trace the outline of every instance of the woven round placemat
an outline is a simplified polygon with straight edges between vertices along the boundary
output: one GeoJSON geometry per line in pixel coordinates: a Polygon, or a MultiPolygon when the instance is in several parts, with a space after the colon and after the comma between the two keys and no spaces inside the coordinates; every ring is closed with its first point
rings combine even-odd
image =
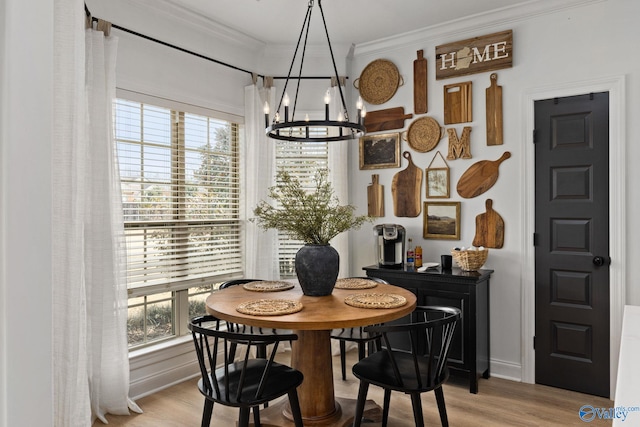
{"type": "Polygon", "coordinates": [[[407,132],[407,140],[410,147],[419,152],[427,152],[436,147],[442,136],[442,131],[440,125],[434,118],[428,117],[421,117],[412,122],[407,132]]]}
{"type": "Polygon", "coordinates": [[[400,75],[398,70],[394,63],[388,60],[380,59],[373,61],[366,66],[359,77],[359,88],[360,96],[368,103],[377,105],[385,102],[392,98],[400,84],[400,75]]]}
{"type": "Polygon", "coordinates": [[[257,292],[272,292],[288,290],[294,287],[293,283],[278,281],[253,281],[242,285],[245,290],[257,292]]]}
{"type": "Polygon", "coordinates": [[[354,294],[345,298],[344,302],[348,305],[355,307],[376,309],[383,308],[393,308],[405,305],[407,302],[406,298],[400,295],[394,294],[370,293],[366,293],[364,294],[354,294]]]}
{"type": "Polygon", "coordinates": [[[302,303],[293,300],[277,299],[263,299],[259,300],[250,301],[239,304],[235,309],[239,312],[245,314],[263,316],[269,316],[289,314],[298,312],[303,309],[302,303]]]}
{"type": "Polygon", "coordinates": [[[344,278],[336,280],[335,288],[342,289],[366,289],[373,288],[377,286],[376,282],[372,280],[359,278],[344,278]]]}

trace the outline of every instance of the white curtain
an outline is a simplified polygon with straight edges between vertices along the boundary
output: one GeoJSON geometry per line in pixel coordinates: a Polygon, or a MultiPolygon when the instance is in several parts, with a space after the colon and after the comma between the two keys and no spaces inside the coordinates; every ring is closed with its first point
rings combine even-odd
{"type": "MultiPolygon", "coordinates": [[[[266,101],[269,105],[271,112],[275,111],[275,88],[260,88],[254,84],[245,88],[245,125],[246,141],[245,148],[242,153],[246,172],[246,218],[253,218],[253,210],[260,200],[267,199],[268,189],[275,184],[275,141],[265,135],[265,124],[264,105],[266,101]]],[[[254,222],[246,221],[245,243],[246,253],[245,274],[247,278],[274,280],[279,278],[277,231],[260,229],[254,222]]]]}
{"type": "Polygon", "coordinates": [[[84,29],[84,5],[76,0],[55,0],[55,94],[53,189],[53,353],[55,427],[90,426],[96,417],[106,422],[105,413],[128,414],[130,410],[141,411],[129,397],[129,368],[126,331],[127,309],[126,283],[123,274],[123,227],[118,175],[112,131],[112,103],[115,92],[115,62],[117,39],[91,29],[84,29]]]}
{"type": "MultiPolygon", "coordinates": [[[[348,146],[354,141],[338,141],[336,142],[329,142],[328,158],[329,170],[329,179],[333,186],[341,205],[349,204],[348,179],[348,146]]],[[[338,235],[331,241],[331,245],[337,250],[340,256],[340,268],[339,277],[348,277],[350,274],[349,251],[349,236],[347,231],[338,235]]],[[[331,101],[330,102],[330,117],[334,119],[338,117],[338,113],[342,111],[342,102],[337,84],[341,84],[332,80],[332,86],[330,90],[331,101]]],[[[344,83],[341,83],[343,93],[345,93],[344,83]]]]}

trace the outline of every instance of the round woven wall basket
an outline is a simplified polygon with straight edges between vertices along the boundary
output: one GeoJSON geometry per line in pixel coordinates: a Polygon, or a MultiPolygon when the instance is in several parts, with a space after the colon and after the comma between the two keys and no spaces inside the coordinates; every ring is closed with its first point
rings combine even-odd
{"type": "Polygon", "coordinates": [[[376,105],[384,103],[391,99],[399,87],[404,83],[395,64],[389,60],[379,59],[370,63],[365,67],[360,76],[354,82],[354,87],[359,90],[361,97],[368,103],[376,105]]]}
{"type": "Polygon", "coordinates": [[[406,139],[411,148],[422,153],[430,151],[436,147],[443,135],[444,131],[436,120],[430,117],[421,117],[412,122],[407,132],[406,139]]]}

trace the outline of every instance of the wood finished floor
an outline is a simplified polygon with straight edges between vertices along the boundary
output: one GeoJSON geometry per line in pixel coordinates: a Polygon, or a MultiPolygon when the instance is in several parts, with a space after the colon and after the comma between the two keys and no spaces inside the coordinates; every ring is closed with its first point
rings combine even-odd
{"type": "MultiPolygon", "coordinates": [[[[599,408],[613,408],[613,402],[608,399],[545,386],[520,383],[497,378],[481,379],[479,385],[479,393],[475,395],[468,392],[468,384],[461,378],[452,376],[444,388],[444,392],[450,427],[461,427],[576,426],[600,427],[613,425],[611,421],[596,419],[589,423],[582,422],[577,414],[583,404],[599,408]]],[[[197,379],[193,379],[137,400],[144,413],[127,416],[107,416],[109,426],[144,427],[180,427],[200,425],[203,399],[196,387],[197,379]]],[[[389,427],[414,427],[410,398],[394,392],[391,399],[389,427]]],[[[336,396],[357,397],[358,381],[351,375],[349,366],[357,360],[356,352],[351,350],[348,354],[348,372],[346,381],[341,380],[339,370],[339,357],[334,357],[334,375],[336,396]]],[[[234,426],[238,415],[236,409],[215,405],[211,426],[227,427],[234,426]]],[[[439,426],[440,422],[433,393],[425,393],[422,399],[426,426],[439,426]]],[[[383,397],[382,389],[371,386],[367,397],[381,404],[383,397]]],[[[367,423],[362,426],[375,427],[381,423],[367,423]]],[[[95,421],[94,427],[102,426],[101,421],[95,421]]],[[[289,353],[284,353],[285,357],[289,358],[289,353]]]]}

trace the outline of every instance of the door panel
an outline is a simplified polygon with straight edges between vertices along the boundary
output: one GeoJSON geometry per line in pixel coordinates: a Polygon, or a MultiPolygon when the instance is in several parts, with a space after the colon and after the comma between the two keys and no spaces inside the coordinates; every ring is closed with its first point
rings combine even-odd
{"type": "Polygon", "coordinates": [[[536,174],[535,220],[536,236],[535,260],[536,312],[536,382],[549,385],[609,397],[609,263],[595,262],[596,257],[609,260],[609,172],[608,161],[609,145],[608,92],[587,95],[535,102],[536,143],[535,148],[536,174]]]}

